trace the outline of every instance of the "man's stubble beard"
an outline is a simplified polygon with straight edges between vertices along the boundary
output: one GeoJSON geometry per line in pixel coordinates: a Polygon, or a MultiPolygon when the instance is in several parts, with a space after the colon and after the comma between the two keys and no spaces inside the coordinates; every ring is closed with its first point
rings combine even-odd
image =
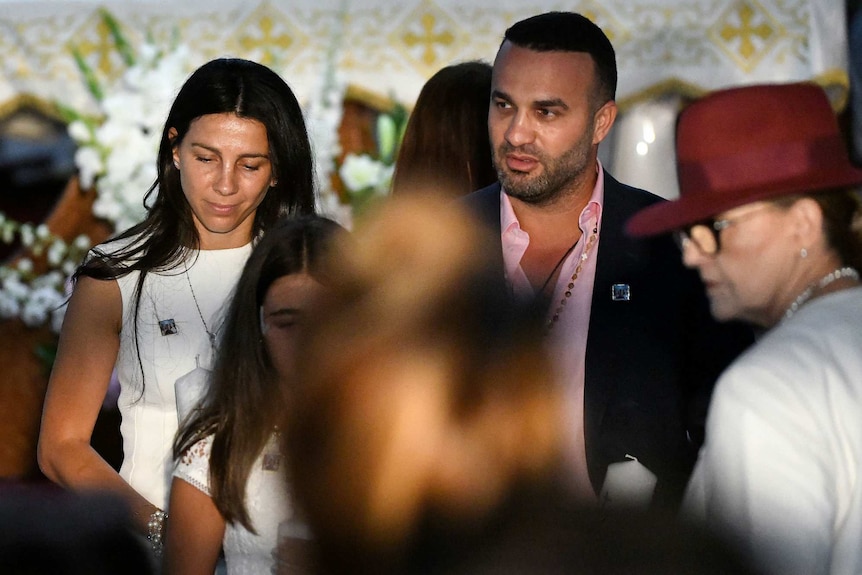
{"type": "Polygon", "coordinates": [[[576,145],[557,158],[550,158],[544,153],[528,145],[517,148],[505,141],[493,152],[493,159],[499,181],[508,196],[533,205],[548,205],[562,197],[574,184],[583,179],[587,169],[592,143],[593,126],[591,125],[576,145]],[[529,176],[522,173],[509,171],[505,164],[506,153],[520,151],[535,157],[543,168],[541,175],[529,176]]]}

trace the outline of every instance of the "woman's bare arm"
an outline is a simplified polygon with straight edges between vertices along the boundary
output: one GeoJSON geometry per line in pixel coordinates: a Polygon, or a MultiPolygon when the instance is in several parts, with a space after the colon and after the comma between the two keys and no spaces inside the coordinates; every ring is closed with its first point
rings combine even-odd
{"type": "Polygon", "coordinates": [[[50,378],[44,405],[38,448],[39,467],[47,477],[61,486],[76,490],[106,490],[120,494],[127,502],[141,531],[147,534],[147,521],[156,508],[124,481],[119,475],[89,444],[118,354],[122,321],[122,301],[117,281],[80,277],[68,306],[60,336],[58,351],[50,378]]]}
{"type": "Polygon", "coordinates": [[[225,522],[212,499],[204,492],[180,478],[174,477],[172,484],[170,498],[170,514],[165,545],[164,570],[165,575],[211,575],[215,568],[222,546],[225,528],[225,522]]]}

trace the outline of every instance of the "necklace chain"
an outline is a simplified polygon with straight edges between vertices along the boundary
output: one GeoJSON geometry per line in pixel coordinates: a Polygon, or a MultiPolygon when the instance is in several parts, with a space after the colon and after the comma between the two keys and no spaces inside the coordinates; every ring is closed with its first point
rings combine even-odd
{"type": "Polygon", "coordinates": [[[548,284],[556,272],[560,267],[564,261],[570,254],[574,249],[580,239],[579,238],[564,252],[562,256],[557,262],[545,280],[540,288],[537,293],[542,294],[546,288],[548,284]]]}
{"type": "Polygon", "coordinates": [[[560,301],[552,316],[548,321],[546,328],[546,334],[550,331],[558,320],[572,294],[572,290],[582,270],[583,264],[587,260],[592,247],[596,241],[598,232],[596,225],[592,231],[585,245],[576,267],[571,277],[563,296],[560,301]]]}
{"type": "Polygon", "coordinates": [[[823,289],[835,281],[842,278],[851,278],[855,280],[859,280],[859,273],[855,268],[849,267],[843,267],[832,271],[824,276],[816,282],[808,286],[790,305],[785,312],[784,317],[786,319],[794,315],[799,308],[812,298],[815,292],[823,289]]]}
{"type": "Polygon", "coordinates": [[[187,267],[185,269],[185,274],[198,314],[214,351],[216,348],[216,334],[210,330],[205,320],[203,315],[193,287],[187,267]]]}

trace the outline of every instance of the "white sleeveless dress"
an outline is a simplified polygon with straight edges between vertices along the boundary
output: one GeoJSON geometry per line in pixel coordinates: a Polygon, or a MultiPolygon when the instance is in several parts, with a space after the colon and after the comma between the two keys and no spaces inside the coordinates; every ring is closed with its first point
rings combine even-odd
{"type": "Polygon", "coordinates": [[[249,244],[239,248],[220,250],[206,250],[192,253],[188,261],[188,278],[183,266],[166,273],[148,273],[143,288],[138,316],[136,348],[134,308],[134,292],[139,274],[134,272],[118,279],[123,305],[123,320],[116,369],[120,387],[118,406],[121,416],[121,430],[124,457],[120,474],[133,488],[155,506],[166,509],[173,466],[171,448],[178,426],[177,405],[175,399],[175,381],[198,366],[209,367],[212,360],[212,348],[202,318],[211,332],[217,332],[221,324],[221,317],[251,250],[249,244]]]}
{"type": "MultiPolygon", "coordinates": [[[[273,434],[251,471],[246,487],[246,503],[249,515],[257,534],[252,533],[239,524],[226,524],[223,547],[228,575],[252,575],[274,573],[280,525],[294,518],[288,495],[284,466],[281,461],[277,434],[273,434]]],[[[212,444],[212,436],[208,436],[189,448],[178,461],[174,475],[210,496],[209,479],[209,461],[212,444]]]]}

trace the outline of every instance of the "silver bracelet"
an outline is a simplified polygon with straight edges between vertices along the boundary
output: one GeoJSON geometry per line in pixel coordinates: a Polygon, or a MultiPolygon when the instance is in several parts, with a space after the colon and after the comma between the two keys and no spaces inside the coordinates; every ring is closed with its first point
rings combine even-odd
{"type": "Polygon", "coordinates": [[[160,557],[163,549],[163,535],[164,525],[167,518],[168,514],[158,508],[150,517],[148,524],[148,533],[147,538],[156,557],[160,557]]]}

